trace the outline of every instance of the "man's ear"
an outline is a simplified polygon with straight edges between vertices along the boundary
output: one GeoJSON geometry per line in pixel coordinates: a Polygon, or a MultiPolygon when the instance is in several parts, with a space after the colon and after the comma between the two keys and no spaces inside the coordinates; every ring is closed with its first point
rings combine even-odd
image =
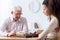
{"type": "Polygon", "coordinates": [[[11,14],[13,14],[13,11],[11,11],[11,14]]]}

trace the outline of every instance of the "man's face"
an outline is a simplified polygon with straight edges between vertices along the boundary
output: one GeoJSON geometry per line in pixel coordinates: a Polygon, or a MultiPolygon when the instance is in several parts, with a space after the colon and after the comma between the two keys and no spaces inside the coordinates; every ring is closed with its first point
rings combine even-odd
{"type": "Polygon", "coordinates": [[[22,10],[16,10],[12,12],[12,15],[15,20],[18,20],[20,17],[22,13],[22,10]]]}

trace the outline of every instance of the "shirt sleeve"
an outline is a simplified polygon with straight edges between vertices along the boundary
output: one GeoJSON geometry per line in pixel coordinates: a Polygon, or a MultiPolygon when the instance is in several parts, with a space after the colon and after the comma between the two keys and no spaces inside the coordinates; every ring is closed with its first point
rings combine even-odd
{"type": "Polygon", "coordinates": [[[46,35],[51,31],[55,29],[57,27],[58,23],[58,21],[54,19],[52,19],[47,28],[40,34],[39,35],[40,40],[42,38],[46,35]]]}
{"type": "Polygon", "coordinates": [[[9,34],[6,32],[4,32],[0,30],[0,36],[7,36],[9,34]]]}
{"type": "Polygon", "coordinates": [[[23,28],[23,32],[26,32],[27,34],[28,30],[28,26],[26,18],[24,21],[23,28]]]}
{"type": "Polygon", "coordinates": [[[5,21],[0,28],[0,36],[7,36],[8,33],[6,28],[7,26],[7,22],[5,21]]]}

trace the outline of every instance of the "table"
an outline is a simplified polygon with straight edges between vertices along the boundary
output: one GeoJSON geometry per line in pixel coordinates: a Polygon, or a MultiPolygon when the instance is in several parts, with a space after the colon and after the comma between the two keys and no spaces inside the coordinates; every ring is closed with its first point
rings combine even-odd
{"type": "Polygon", "coordinates": [[[39,38],[37,37],[31,38],[27,38],[15,37],[0,37],[0,40],[39,40],[39,38]]]}
{"type": "MultiPolygon", "coordinates": [[[[16,37],[0,37],[0,40],[39,40],[39,38],[37,37],[28,38],[16,37]]],[[[44,30],[38,30],[37,33],[40,33],[44,30]]]]}

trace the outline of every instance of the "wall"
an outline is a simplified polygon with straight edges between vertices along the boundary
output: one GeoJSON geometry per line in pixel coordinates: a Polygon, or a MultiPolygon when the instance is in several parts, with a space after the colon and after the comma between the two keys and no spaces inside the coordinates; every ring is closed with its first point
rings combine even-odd
{"type": "MultiPolygon", "coordinates": [[[[3,23],[4,19],[8,18],[10,15],[11,9],[13,6],[17,6],[18,5],[22,7],[23,11],[23,12],[22,16],[26,17],[28,22],[29,31],[31,31],[35,28],[33,28],[34,24],[34,22],[37,22],[39,27],[41,27],[39,28],[44,30],[49,22],[47,17],[43,14],[42,9],[42,4],[43,0],[0,0],[2,2],[0,4],[1,4],[3,5],[0,5],[1,6],[1,10],[2,8],[0,16],[2,17],[0,17],[1,21],[1,25],[3,23]],[[29,4],[33,5],[34,4],[30,4],[34,1],[38,1],[40,4],[39,3],[40,10],[39,8],[38,12],[34,12],[30,10],[32,9],[29,9],[29,4]],[[6,14],[6,15],[5,16],[5,14],[6,14]]],[[[36,6],[39,7],[37,6],[38,4],[34,5],[36,6]]]]}

